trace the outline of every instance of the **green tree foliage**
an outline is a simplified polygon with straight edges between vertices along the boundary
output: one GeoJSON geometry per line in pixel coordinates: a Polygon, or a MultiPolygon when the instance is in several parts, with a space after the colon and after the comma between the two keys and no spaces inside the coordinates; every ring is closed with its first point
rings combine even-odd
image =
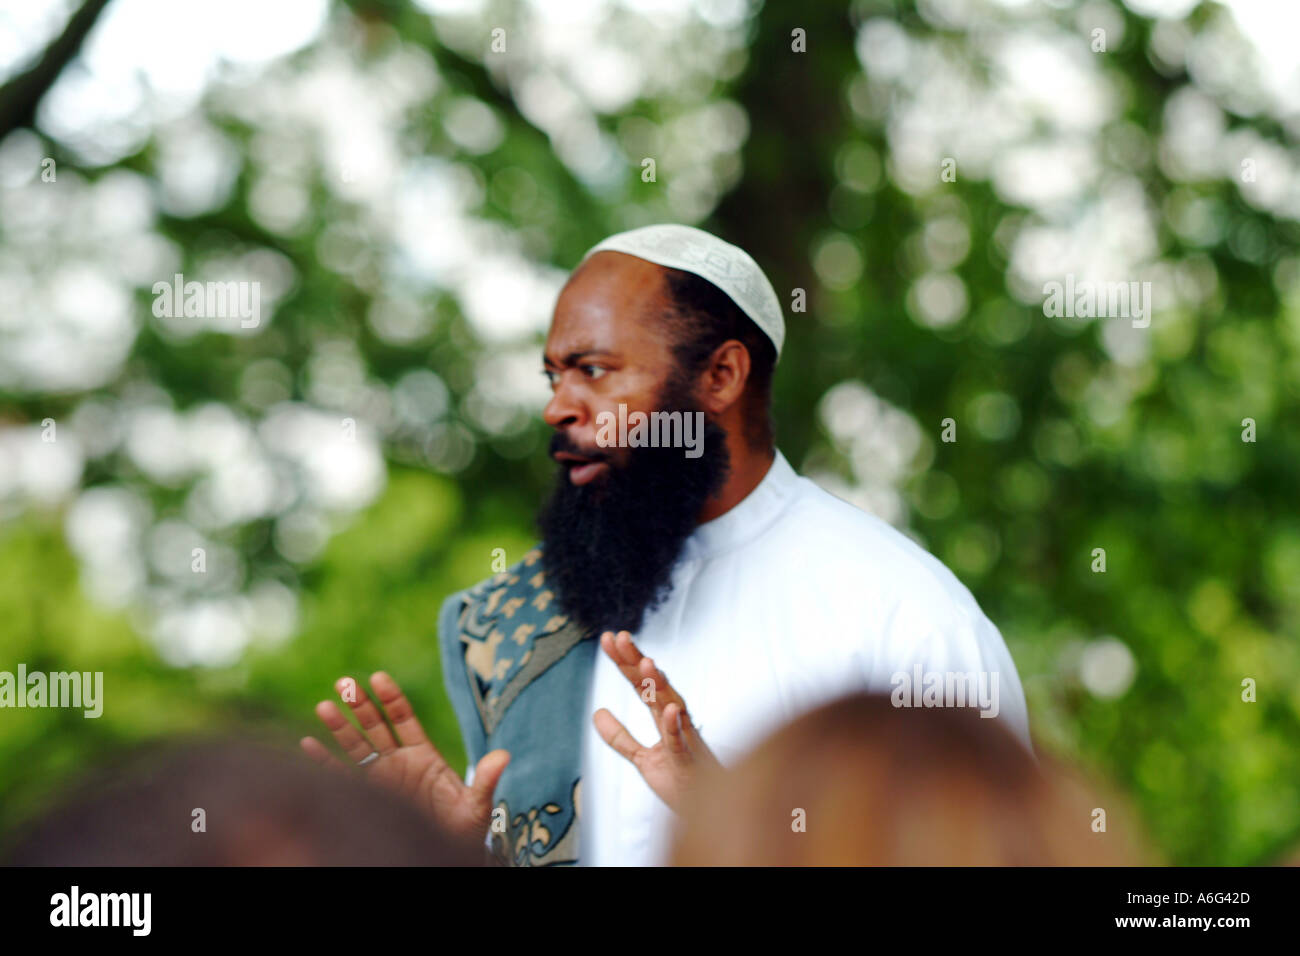
{"type": "MultiPolygon", "coordinates": [[[[392,225],[417,204],[421,170],[454,184],[459,217],[422,223],[427,236],[488,250],[498,237],[554,284],[604,234],[648,221],[690,220],[746,247],[767,270],[787,309],[788,339],[775,385],[779,445],[795,464],[905,526],[955,571],[1006,635],[1024,683],[1039,746],[1119,785],[1171,863],[1270,863],[1300,837],[1300,524],[1294,514],[1300,444],[1300,226],[1265,180],[1296,171],[1295,126],[1249,101],[1250,81],[1204,73],[1189,44],[1227,35],[1226,8],[1203,2],[1183,22],[1146,19],[1117,4],[973,5],[967,20],[938,3],[766,4],[729,28],[687,14],[662,60],[644,60],[641,91],[558,134],[548,109],[564,98],[538,78],[541,20],[505,3],[459,19],[398,1],[334,3],[322,34],[250,83],[224,79],[210,87],[197,114],[237,155],[229,193],[199,212],[165,208],[149,228],[176,252],[176,271],[203,276],[221,256],[270,253],[290,277],[255,335],[214,330],[188,336],[152,319],[150,282],[130,289],[140,321],[125,361],[103,382],[51,389],[0,381],[0,426],[35,443],[40,421],[73,422],[90,401],[116,415],[146,399],[187,417],[218,407],[252,432],[284,401],[359,422],[382,454],[383,482],[364,502],[310,512],[320,545],[295,553],[283,508],[224,523],[204,539],[235,556],[226,598],[271,581],[297,596],[292,634],[251,639],[232,664],[176,666],[158,649],[139,598],[116,610],[92,600],[67,531],[70,495],[45,506],[0,492],[0,668],[104,670],[108,703],[99,721],[55,710],[0,713],[0,825],[11,827],[67,775],[136,741],[181,730],[241,727],[285,741],[315,730],[312,708],[339,676],[385,669],[403,683],[432,737],[462,766],[460,735],[443,694],[435,633],[441,599],[491,573],[495,548],[512,561],[532,542],[532,517],[551,479],[539,406],[501,397],[495,383],[533,374],[542,334],[535,324],[509,337],[486,336],[463,285],[419,276],[392,225]],[[354,192],[305,117],[295,128],[275,106],[332,56],[404,105],[386,117],[399,160],[387,207],[354,192]],[[1153,281],[1151,324],[1048,317],[1040,273],[1025,264],[1033,235],[1074,235],[1087,253],[1114,241],[1136,242],[1113,279],[1153,281]],[[1104,94],[1098,118],[1071,123],[1092,107],[999,97],[1018,39],[1056,42],[1040,77],[1081,73],[1104,94]],[[1012,151],[1036,170],[1088,156],[1056,201],[1033,200],[1012,151]],[[1216,165],[1198,169],[1176,138],[1197,116],[1218,123],[1216,165]],[[305,202],[292,228],[259,211],[280,174],[305,202]],[[964,79],[938,96],[924,86],[936,63],[964,79]],[[987,137],[962,126],[964,109],[985,118],[987,137]],[[492,52],[491,29],[505,29],[506,53],[492,52]],[[642,178],[645,157],[656,159],[656,181],[642,178]],[[1120,225],[1136,209],[1151,227],[1120,225]]],[[[66,50],[0,89],[0,116],[59,163],[59,188],[90,190],[121,174],[163,189],[168,128],[106,165],[91,164],[43,126],[32,100],[66,50]]],[[[161,480],[119,443],[87,458],[78,489],[124,489],[148,504],[151,522],[184,518],[201,474],[161,480]]],[[[658,33],[617,6],[605,11],[597,32],[652,49],[658,33]]],[[[0,254],[17,255],[29,236],[0,222],[0,254]]],[[[1061,253],[1058,280],[1087,255],[1061,253]]]]}

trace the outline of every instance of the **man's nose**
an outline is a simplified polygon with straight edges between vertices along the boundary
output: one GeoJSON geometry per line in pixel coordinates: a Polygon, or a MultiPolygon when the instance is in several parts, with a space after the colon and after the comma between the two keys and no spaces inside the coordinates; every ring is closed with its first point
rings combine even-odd
{"type": "Polygon", "coordinates": [[[544,421],[553,428],[559,429],[583,424],[585,417],[585,406],[575,397],[562,376],[543,412],[544,421]]]}

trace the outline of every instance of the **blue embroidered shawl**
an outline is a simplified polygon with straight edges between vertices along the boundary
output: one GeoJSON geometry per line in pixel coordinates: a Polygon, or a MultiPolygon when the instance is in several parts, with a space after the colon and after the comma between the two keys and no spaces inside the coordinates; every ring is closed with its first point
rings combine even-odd
{"type": "Polygon", "coordinates": [[[512,757],[496,788],[490,839],[493,854],[505,865],[528,866],[578,863],[581,802],[581,753],[586,695],[598,642],[559,610],[555,595],[547,588],[539,546],[509,569],[445,600],[438,618],[444,679],[460,726],[470,767],[492,749],[505,748],[512,757]]]}

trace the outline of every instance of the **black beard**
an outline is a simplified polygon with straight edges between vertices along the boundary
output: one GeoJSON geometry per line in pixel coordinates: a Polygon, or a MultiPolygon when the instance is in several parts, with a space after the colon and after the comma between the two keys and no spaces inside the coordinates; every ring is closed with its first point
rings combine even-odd
{"type": "MultiPolygon", "coordinates": [[[[628,448],[624,466],[607,459],[608,473],[583,486],[571,485],[567,466],[559,469],[557,486],[538,516],[547,580],[564,612],[591,632],[626,630],[636,634],[646,613],[658,606],[671,592],[671,574],[687,538],[694,530],[703,507],[725,484],[730,468],[725,429],[706,419],[699,458],[686,458],[684,448],[628,448]]],[[[681,388],[670,384],[659,399],[659,410],[694,414],[697,410],[681,388]]],[[[557,432],[551,440],[551,450],[583,454],[557,432]]]]}

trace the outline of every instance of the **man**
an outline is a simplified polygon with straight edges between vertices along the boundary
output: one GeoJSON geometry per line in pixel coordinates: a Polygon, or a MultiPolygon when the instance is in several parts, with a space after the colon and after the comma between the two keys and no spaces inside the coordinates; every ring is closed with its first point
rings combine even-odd
{"type": "MultiPolygon", "coordinates": [[[[1029,747],[1025,702],[1013,663],[999,633],[948,569],[902,534],[799,477],[774,446],[770,412],[771,381],[785,335],[779,299],[755,262],[743,251],[695,228],[662,224],[612,236],[589,251],[558,297],[543,362],[553,393],[543,417],[555,430],[550,451],[560,466],[557,487],[540,514],[541,545],[507,571],[447,600],[439,622],[445,678],[473,768],[463,783],[429,744],[395,682],[383,673],[371,681],[398,734],[395,740],[374,703],[348,679],[339,683],[368,740],[328,701],[316,710],[351,758],[418,799],[440,822],[464,834],[486,834],[495,854],[508,864],[652,864],[665,862],[674,812],[704,764],[727,763],[778,726],[839,695],[859,690],[894,691],[899,707],[944,704],[955,686],[988,717],[1000,716],[1029,747]]],[[[310,737],[302,745],[320,760],[329,754],[310,737]]]]}

